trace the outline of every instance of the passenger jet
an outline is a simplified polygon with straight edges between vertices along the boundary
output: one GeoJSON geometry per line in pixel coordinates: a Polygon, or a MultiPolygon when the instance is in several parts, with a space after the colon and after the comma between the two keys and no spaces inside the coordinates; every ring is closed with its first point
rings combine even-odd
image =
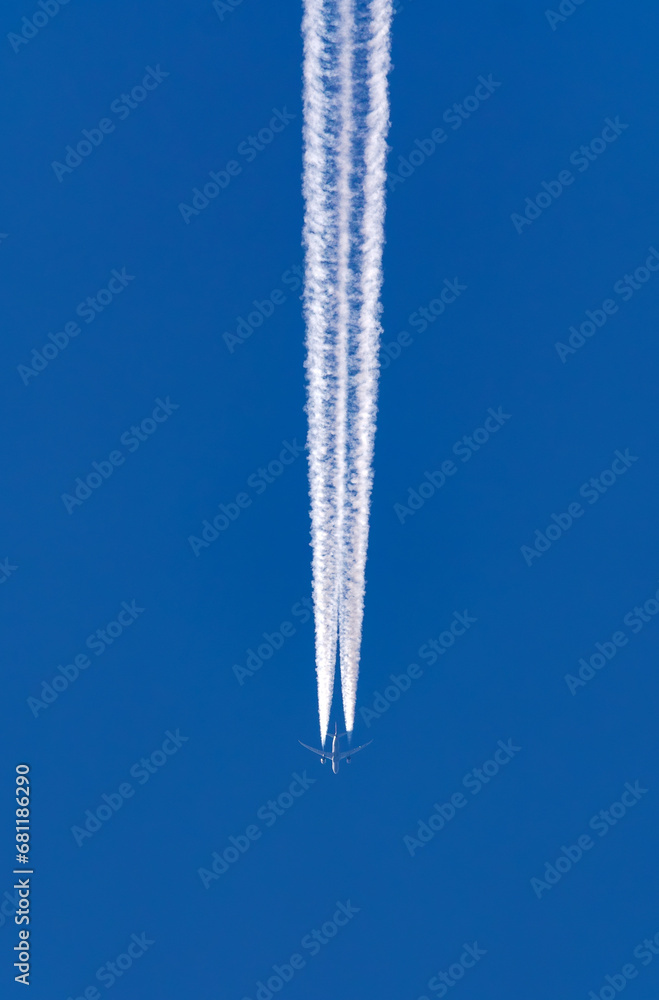
{"type": "Polygon", "coordinates": [[[340,761],[344,759],[348,765],[353,755],[373,742],[372,739],[365,744],[344,752],[340,752],[340,739],[346,733],[338,734],[338,724],[335,722],[335,732],[332,737],[332,748],[330,752],[314,748],[299,741],[302,746],[311,751],[317,754],[321,757],[321,763],[324,764],[326,760],[330,760],[332,764],[332,769],[335,774],[338,773],[340,761]]]}

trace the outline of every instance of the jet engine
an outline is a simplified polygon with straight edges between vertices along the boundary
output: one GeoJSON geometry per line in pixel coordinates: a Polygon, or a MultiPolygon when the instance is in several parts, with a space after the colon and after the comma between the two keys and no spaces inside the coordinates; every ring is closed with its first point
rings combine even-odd
{"type": "Polygon", "coordinates": [[[347,757],[345,762],[347,763],[345,764],[350,764],[351,762],[351,757],[347,757]]]}
{"type": "Polygon", "coordinates": [[[321,761],[320,759],[321,764],[324,764],[326,762],[326,758],[322,757],[321,756],[321,761]]]}

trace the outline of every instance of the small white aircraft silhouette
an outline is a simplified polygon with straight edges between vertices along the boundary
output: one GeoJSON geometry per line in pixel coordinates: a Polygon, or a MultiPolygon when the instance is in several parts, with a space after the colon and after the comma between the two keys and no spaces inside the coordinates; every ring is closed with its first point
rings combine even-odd
{"type": "Polygon", "coordinates": [[[301,741],[297,741],[305,748],[319,755],[323,764],[329,759],[332,763],[332,769],[335,774],[338,773],[340,761],[344,759],[349,764],[353,755],[374,741],[371,740],[367,743],[344,752],[340,752],[340,739],[346,733],[338,734],[338,724],[335,722],[335,731],[332,737],[332,748],[330,752],[314,748],[305,744],[301,741]]]}

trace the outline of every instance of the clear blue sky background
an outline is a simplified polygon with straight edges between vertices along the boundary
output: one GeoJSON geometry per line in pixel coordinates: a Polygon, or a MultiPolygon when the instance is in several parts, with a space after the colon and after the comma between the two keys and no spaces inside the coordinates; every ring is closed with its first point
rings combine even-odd
{"type": "MultiPolygon", "coordinates": [[[[435,997],[431,978],[460,960],[465,942],[487,952],[453,988],[463,998],[585,998],[632,961],[639,971],[629,997],[653,997],[659,988],[659,955],[646,965],[633,948],[659,931],[656,831],[659,809],[656,722],[658,620],[650,615],[640,630],[624,615],[653,598],[659,586],[657,503],[657,272],[630,295],[613,289],[658,247],[656,5],[585,2],[552,30],[541,1],[452,4],[405,0],[394,18],[390,174],[422,143],[428,154],[388,195],[383,339],[412,338],[381,374],[359,707],[367,709],[412,662],[424,670],[379,717],[358,711],[355,737],[375,743],[336,777],[296,743],[318,740],[312,626],[298,603],[310,594],[309,521],[305,454],[261,485],[259,469],[277,461],[284,442],[304,443],[303,321],[291,268],[301,263],[301,5],[245,0],[222,19],[209,2],[67,4],[16,53],[4,38],[39,8],[21,0],[3,6],[2,307],[2,557],[14,568],[1,586],[3,667],[0,894],[11,911],[14,766],[27,760],[33,780],[32,997],[57,1000],[108,993],[95,974],[143,933],[152,944],[110,987],[115,998],[255,999],[258,985],[297,952],[306,962],[280,992],[287,998],[435,997]],[[393,507],[451,456],[458,471],[402,523],[393,507]],[[412,856],[403,839],[460,790],[468,803],[412,856]],[[185,224],[179,206],[233,159],[241,168],[224,190],[185,224]],[[619,308],[562,363],[555,346],[608,298],[619,308]],[[573,694],[565,679],[620,629],[628,643],[573,694]],[[266,663],[240,684],[234,668],[287,620],[296,627],[266,663]],[[262,836],[205,889],[199,872],[254,824],[262,836]],[[188,539],[242,492],[251,502],[196,556],[188,539]],[[575,179],[519,233],[511,218],[566,168],[575,179]],[[62,497],[118,449],[124,462],[69,514],[62,497]],[[510,417],[466,463],[451,450],[497,407],[510,417]],[[530,566],[521,551],[575,501],[583,512],[530,566]],[[79,846],[72,831],[127,781],[135,793],[79,846]],[[647,791],[603,837],[588,823],[636,781],[647,791]],[[106,117],[115,128],[59,181],[52,166],[106,117]],[[465,611],[477,621],[433,665],[418,651],[465,611]],[[552,887],[535,891],[531,881],[587,833],[592,845],[552,887]],[[463,777],[492,757],[500,739],[521,748],[476,795],[463,777]],[[360,912],[315,954],[300,942],[348,901],[360,912]],[[98,656],[85,642],[133,601],[144,611],[98,656]],[[131,279],[90,323],[75,310],[123,268],[131,279]],[[594,504],[578,492],[627,449],[635,459],[594,504]],[[20,377],[45,343],[77,318],[80,331],[38,374],[20,377]],[[626,127],[582,172],[569,157],[617,118],[626,127]],[[458,129],[442,117],[490,75],[497,87],[458,129]],[[467,288],[424,332],[412,315],[438,297],[447,279],[467,288]],[[224,338],[277,288],[272,314],[242,343],[224,338]],[[315,781],[272,822],[258,809],[287,791],[295,773],[315,781]],[[274,116],[296,116],[255,156],[237,151],[274,116]],[[168,74],[129,114],[118,109],[149,68],[168,74]],[[85,651],[91,662],[54,700],[43,687],[85,651]],[[149,423],[157,398],[177,404],[164,423],[149,423]],[[160,752],[168,730],[187,738],[169,758],[160,752]],[[154,753],[157,766],[146,782],[138,762],[154,753]],[[132,444],[130,428],[147,419],[145,440],[132,444]],[[437,127],[447,136],[433,152],[427,139],[437,127]]],[[[12,990],[15,926],[7,916],[0,926],[0,979],[12,990]]]]}

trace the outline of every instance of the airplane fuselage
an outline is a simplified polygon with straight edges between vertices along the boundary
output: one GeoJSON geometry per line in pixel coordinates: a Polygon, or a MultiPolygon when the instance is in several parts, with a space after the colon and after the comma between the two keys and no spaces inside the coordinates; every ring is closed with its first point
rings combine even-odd
{"type": "Polygon", "coordinates": [[[333,773],[337,774],[339,770],[340,756],[339,737],[335,730],[332,740],[332,750],[331,757],[333,773]]]}

